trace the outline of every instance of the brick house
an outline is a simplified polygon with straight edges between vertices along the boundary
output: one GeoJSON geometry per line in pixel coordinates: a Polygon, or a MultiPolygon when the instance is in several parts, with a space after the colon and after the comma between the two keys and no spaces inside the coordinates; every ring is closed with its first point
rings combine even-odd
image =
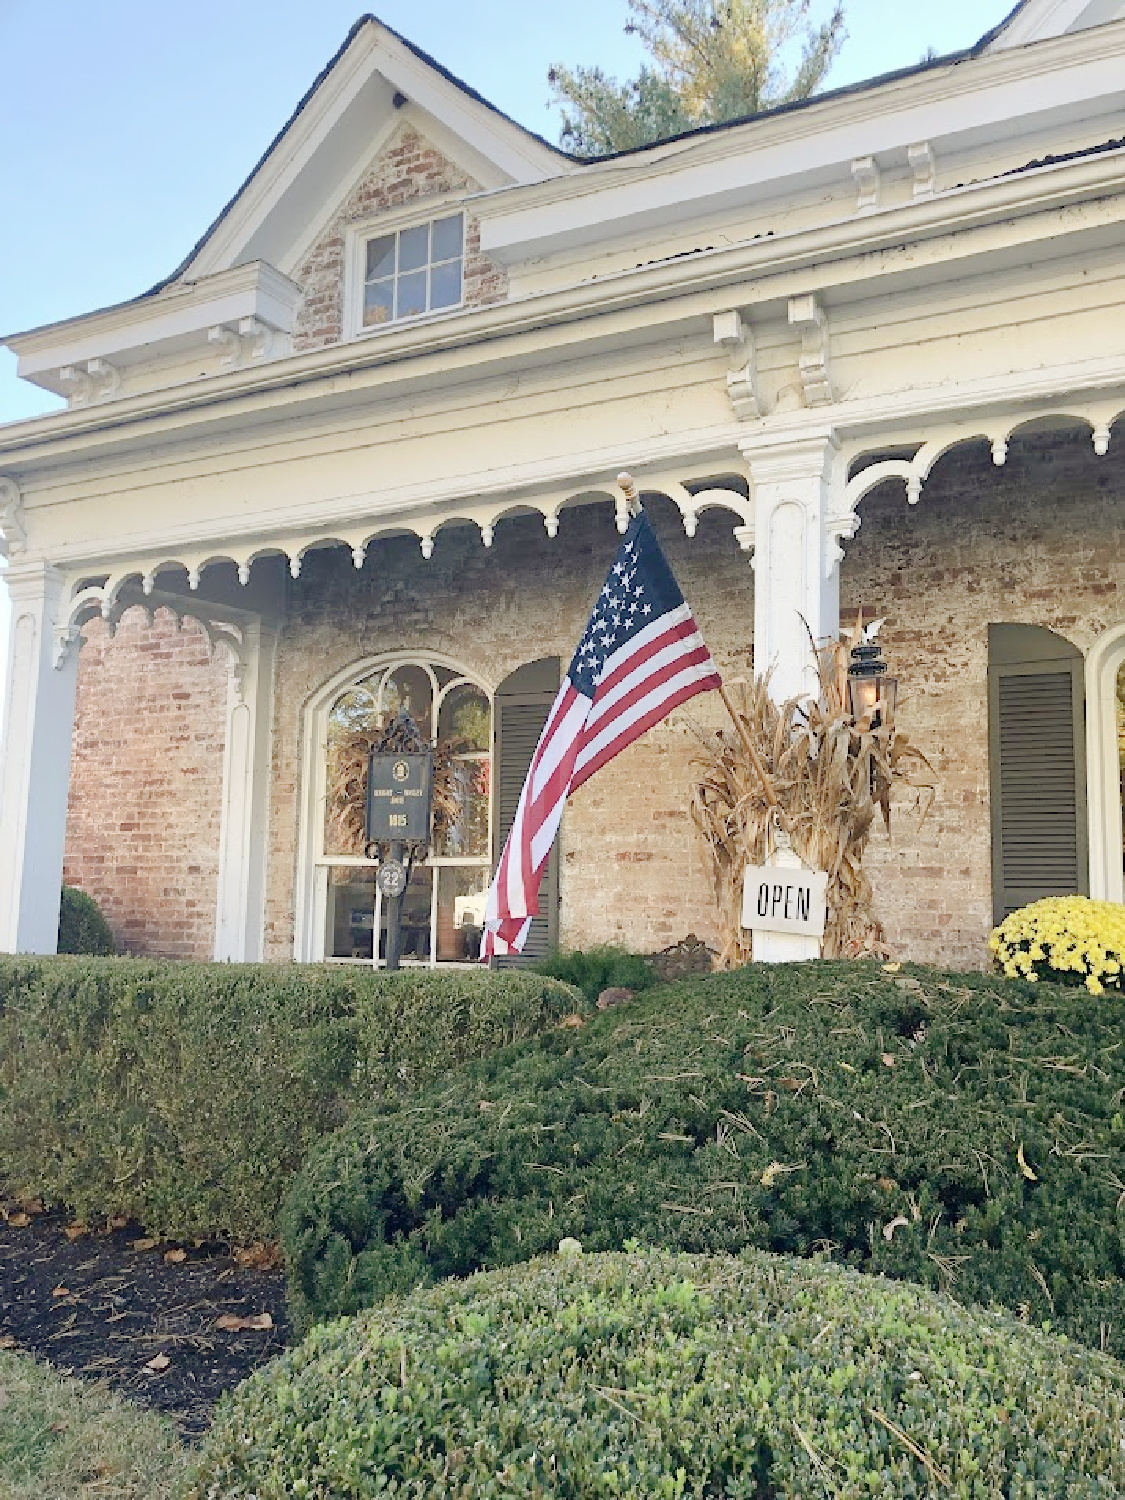
{"type": "MultiPolygon", "coordinates": [[[[232,202],[167,281],[130,302],[8,338],[23,376],[69,398],[68,410],[0,428],[0,512],[13,608],[0,814],[0,951],[52,951],[61,874],[98,897],[129,951],[227,959],[370,960],[381,919],[370,862],[338,845],[325,818],[326,759],[335,727],[401,703],[461,750],[465,813],[410,886],[407,953],[424,962],[463,961],[522,764],[612,556],[625,503],[615,476],[630,469],[723,674],[770,669],[779,696],[811,687],[803,619],[822,636],[863,606],[885,616],[884,649],[901,681],[899,723],[934,761],[940,789],[925,824],[906,816],[870,853],[879,914],[895,949],[915,959],[979,967],[994,914],[1047,891],[1080,890],[1122,901],[1122,753],[1125,692],[1125,6],[1113,0],[1027,0],[970,52],[609,160],[578,162],[529,134],[372,17],[360,20],[232,202]]],[[[617,941],[647,951],[713,927],[703,858],[686,813],[693,734],[680,713],[630,748],[576,795],[562,824],[546,942],[617,941]]],[[[718,723],[722,706],[700,697],[689,717],[718,723]]]]}

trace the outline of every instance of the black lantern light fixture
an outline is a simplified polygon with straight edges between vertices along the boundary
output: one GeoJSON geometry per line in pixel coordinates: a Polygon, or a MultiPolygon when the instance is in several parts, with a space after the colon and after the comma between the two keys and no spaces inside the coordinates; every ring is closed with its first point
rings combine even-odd
{"type": "Polygon", "coordinates": [[[882,658],[881,647],[874,638],[882,621],[879,621],[865,630],[862,641],[851,650],[847,685],[849,710],[855,720],[867,720],[872,728],[893,723],[897,694],[897,678],[888,675],[886,662],[882,658]]]}

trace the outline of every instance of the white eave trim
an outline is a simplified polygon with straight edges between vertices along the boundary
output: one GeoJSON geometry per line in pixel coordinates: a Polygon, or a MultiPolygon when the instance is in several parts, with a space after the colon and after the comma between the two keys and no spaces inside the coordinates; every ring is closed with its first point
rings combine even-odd
{"type": "Polygon", "coordinates": [[[508,265],[563,247],[571,248],[617,238],[635,228],[691,218],[750,202],[778,201],[786,193],[847,173],[856,158],[889,156],[923,140],[941,152],[942,143],[1062,110],[1121,119],[1125,103],[1125,23],[1055,38],[1038,46],[966,58],[776,112],[726,129],[679,139],[635,154],[585,166],[579,176],[502,189],[478,198],[473,209],[481,223],[481,250],[508,265]]]}
{"type": "Polygon", "coordinates": [[[258,261],[200,280],[177,283],[152,296],[76,319],[10,336],[3,341],[18,357],[18,376],[33,381],[65,366],[82,364],[92,358],[110,359],[143,350],[147,356],[159,353],[161,347],[194,335],[204,335],[213,326],[235,323],[242,318],[255,318],[278,332],[291,333],[294,316],[303,294],[300,287],[265,262],[258,261]]]}
{"type": "Polygon", "coordinates": [[[233,402],[274,408],[280,400],[292,407],[302,386],[331,393],[344,375],[348,391],[389,381],[399,390],[412,379],[464,378],[464,370],[527,355],[527,342],[563,337],[576,342],[622,334],[601,321],[623,314],[651,329],[657,304],[676,303],[654,321],[702,317],[729,305],[732,287],[758,286],[749,308],[792,293],[794,277],[812,277],[822,293],[860,281],[869,286],[896,270],[893,257],[880,272],[875,257],[882,251],[908,250],[911,270],[924,270],[917,248],[932,243],[933,276],[949,278],[952,262],[991,252],[997,233],[1009,245],[1014,237],[1025,246],[1122,222],[1125,217],[1125,148],[954,189],[926,200],[824,226],[660,262],[563,289],[462,312],[420,326],[391,327],[378,336],[274,360],[268,364],[120,399],[103,407],[53,413],[0,427],[0,457],[37,461],[56,449],[105,440],[111,432],[144,421],[147,442],[153,441],[152,419],[166,419],[180,430],[195,410],[228,417],[233,402]],[[1076,218],[1075,206],[1087,204],[1093,217],[1076,218]],[[1014,229],[1030,216],[1037,233],[1014,229]]]}

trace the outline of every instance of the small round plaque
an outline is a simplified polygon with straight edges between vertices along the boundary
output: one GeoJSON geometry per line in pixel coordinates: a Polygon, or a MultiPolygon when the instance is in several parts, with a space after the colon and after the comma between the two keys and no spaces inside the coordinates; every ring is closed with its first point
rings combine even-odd
{"type": "Polygon", "coordinates": [[[393,779],[397,782],[403,782],[407,780],[409,776],[409,764],[404,760],[399,760],[394,763],[392,770],[393,779]]]}
{"type": "Polygon", "coordinates": [[[380,864],[377,873],[377,883],[382,896],[390,898],[401,896],[407,884],[407,877],[404,865],[398,860],[389,859],[380,864]]]}

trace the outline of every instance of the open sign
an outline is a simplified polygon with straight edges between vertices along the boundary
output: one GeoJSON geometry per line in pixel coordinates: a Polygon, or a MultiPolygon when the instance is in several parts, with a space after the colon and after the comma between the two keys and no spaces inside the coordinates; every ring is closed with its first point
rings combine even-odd
{"type": "Polygon", "coordinates": [[[770,867],[750,867],[745,870],[741,921],[743,927],[753,930],[803,934],[819,938],[823,936],[827,919],[827,889],[828,877],[826,873],[778,865],[770,867]]]}

